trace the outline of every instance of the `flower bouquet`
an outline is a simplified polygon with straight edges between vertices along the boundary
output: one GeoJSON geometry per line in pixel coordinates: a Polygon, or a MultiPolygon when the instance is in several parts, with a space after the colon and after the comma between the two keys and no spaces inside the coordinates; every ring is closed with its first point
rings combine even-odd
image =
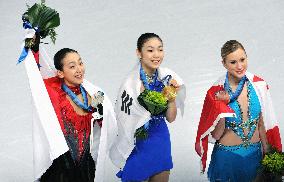
{"type": "MultiPolygon", "coordinates": [[[[167,97],[165,97],[162,93],[145,89],[138,97],[137,99],[140,105],[141,105],[154,116],[157,115],[164,113],[167,109],[167,101],[168,103],[167,97]]],[[[149,123],[146,123],[146,124],[137,129],[134,136],[138,139],[146,139],[148,136],[148,132],[147,132],[149,125],[149,123]]]]}
{"type": "Polygon", "coordinates": [[[55,27],[59,26],[60,22],[59,13],[55,10],[51,8],[46,6],[44,0],[42,0],[40,4],[36,3],[32,6],[31,7],[27,5],[28,7],[27,11],[23,14],[22,18],[23,22],[23,25],[25,29],[32,29],[36,32],[34,37],[30,37],[25,39],[25,47],[27,48],[31,48],[38,47],[38,46],[40,42],[40,38],[42,39],[48,36],[50,36],[52,42],[55,43],[56,37],[55,27]]]}
{"type": "Polygon", "coordinates": [[[275,149],[271,149],[271,151],[266,154],[261,162],[261,166],[259,170],[259,173],[257,177],[256,181],[267,181],[280,182],[282,181],[282,177],[284,174],[284,153],[282,152],[280,152],[275,149]]]}
{"type": "Polygon", "coordinates": [[[167,107],[167,99],[162,93],[155,91],[153,91],[145,89],[137,98],[140,105],[142,105],[145,109],[151,113],[151,115],[158,115],[166,111],[167,107]]]}

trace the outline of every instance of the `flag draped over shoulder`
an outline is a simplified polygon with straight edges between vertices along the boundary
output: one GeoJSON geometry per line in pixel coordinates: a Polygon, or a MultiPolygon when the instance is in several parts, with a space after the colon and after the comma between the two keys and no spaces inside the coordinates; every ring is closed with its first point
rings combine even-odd
{"type": "MultiPolygon", "coordinates": [[[[69,150],[58,120],[44,83],[44,79],[50,78],[55,76],[55,70],[50,65],[50,60],[45,50],[41,48],[40,52],[34,53],[29,49],[28,54],[24,60],[33,100],[33,143],[34,165],[34,181],[37,181],[42,175],[51,165],[52,161],[69,150]],[[40,70],[39,72],[38,62],[40,66],[40,70]]],[[[111,102],[105,93],[104,95],[103,108],[103,120],[102,129],[96,122],[93,128],[91,128],[90,145],[91,154],[96,163],[95,181],[102,182],[104,181],[105,166],[105,161],[109,150],[117,133],[117,126],[115,116],[111,102]]],[[[86,80],[84,80],[83,85],[89,95],[93,95],[99,91],[104,92],[100,88],[92,84],[86,80]]]]}
{"type": "MultiPolygon", "coordinates": [[[[197,153],[201,158],[201,171],[204,172],[206,167],[207,154],[208,146],[208,142],[212,132],[220,119],[226,117],[234,117],[235,115],[234,111],[226,104],[222,101],[215,100],[215,93],[219,91],[224,90],[225,75],[219,79],[207,92],[204,102],[199,124],[196,139],[195,145],[195,149],[197,153]]],[[[247,71],[246,75],[256,91],[258,97],[261,104],[261,109],[262,113],[268,141],[271,145],[281,151],[282,147],[281,141],[278,124],[276,118],[273,108],[271,97],[269,92],[269,88],[264,80],[248,72],[247,71]]]]}
{"type": "MultiPolygon", "coordinates": [[[[110,157],[113,163],[119,168],[123,168],[128,157],[133,149],[135,145],[135,140],[134,135],[136,130],[142,126],[151,119],[151,114],[144,107],[139,104],[137,99],[140,93],[141,83],[139,71],[140,69],[140,63],[138,63],[131,72],[127,76],[119,90],[117,99],[116,101],[115,110],[118,127],[118,135],[111,149],[110,153],[110,157]]],[[[177,82],[181,86],[176,99],[176,103],[182,114],[183,114],[184,110],[184,103],[186,95],[186,89],[184,83],[180,77],[174,72],[169,69],[165,68],[158,68],[158,77],[161,79],[170,74],[177,82]]]]}
{"type": "Polygon", "coordinates": [[[39,179],[52,163],[53,160],[57,158],[62,154],[68,151],[69,149],[66,143],[64,136],[62,132],[56,115],[43,81],[33,54],[30,49],[27,56],[24,61],[28,77],[33,100],[33,146],[34,174],[34,180],[39,179]]]}
{"type": "MultiPolygon", "coordinates": [[[[102,127],[99,126],[97,122],[96,123],[94,127],[93,126],[90,140],[91,138],[91,147],[90,151],[93,158],[96,162],[95,182],[105,182],[104,178],[107,174],[106,175],[107,170],[105,164],[106,160],[109,155],[109,152],[111,147],[114,143],[115,138],[117,135],[117,124],[112,104],[110,100],[106,94],[104,94],[103,109],[103,118],[102,127]]],[[[103,90],[87,81],[88,80],[84,80],[83,85],[87,92],[91,95],[99,91],[105,93],[103,90]]]]}

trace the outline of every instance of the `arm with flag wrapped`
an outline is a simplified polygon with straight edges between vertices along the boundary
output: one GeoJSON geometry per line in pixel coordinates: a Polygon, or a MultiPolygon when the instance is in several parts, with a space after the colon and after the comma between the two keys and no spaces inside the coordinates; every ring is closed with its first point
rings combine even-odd
{"type": "Polygon", "coordinates": [[[54,28],[60,24],[58,12],[46,6],[43,1],[39,4],[35,4],[26,11],[22,17],[24,29],[26,33],[24,39],[23,49],[19,59],[18,58],[18,63],[24,62],[28,78],[33,100],[33,107],[35,112],[33,112],[33,141],[34,177],[35,181],[39,179],[42,175],[51,165],[53,160],[57,158],[64,153],[69,150],[60,126],[55,112],[44,83],[43,78],[39,69],[39,48],[40,40],[50,35],[55,42],[55,35],[54,28]]]}
{"type": "Polygon", "coordinates": [[[233,110],[228,107],[226,103],[222,100],[216,100],[215,98],[215,94],[225,89],[222,86],[218,85],[214,86],[212,86],[207,92],[204,102],[202,111],[198,128],[195,145],[195,149],[198,154],[201,158],[201,171],[204,172],[206,167],[207,154],[208,146],[209,136],[216,126],[222,117],[223,118],[227,117],[231,117],[235,116],[233,110]]]}

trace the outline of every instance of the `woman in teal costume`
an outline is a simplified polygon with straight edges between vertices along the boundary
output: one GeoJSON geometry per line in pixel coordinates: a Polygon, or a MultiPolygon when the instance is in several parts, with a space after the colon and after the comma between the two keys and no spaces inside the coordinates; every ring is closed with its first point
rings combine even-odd
{"type": "Polygon", "coordinates": [[[229,40],[222,46],[221,53],[223,66],[227,69],[227,73],[224,84],[224,91],[216,92],[216,100],[224,100],[235,113],[235,117],[222,118],[211,133],[212,136],[216,141],[212,154],[208,172],[208,177],[210,181],[250,182],[255,179],[263,153],[267,152],[267,142],[263,119],[262,120],[261,106],[259,98],[253,85],[246,75],[247,67],[247,56],[244,48],[241,43],[235,40],[229,40]]]}

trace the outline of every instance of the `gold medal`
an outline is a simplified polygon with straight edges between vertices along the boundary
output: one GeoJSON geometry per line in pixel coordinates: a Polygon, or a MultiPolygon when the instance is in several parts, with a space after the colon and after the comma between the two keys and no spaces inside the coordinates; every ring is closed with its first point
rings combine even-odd
{"type": "Polygon", "coordinates": [[[175,87],[171,86],[165,86],[163,90],[162,89],[162,94],[166,97],[168,101],[171,101],[175,99],[177,95],[177,92],[175,87]]]}

